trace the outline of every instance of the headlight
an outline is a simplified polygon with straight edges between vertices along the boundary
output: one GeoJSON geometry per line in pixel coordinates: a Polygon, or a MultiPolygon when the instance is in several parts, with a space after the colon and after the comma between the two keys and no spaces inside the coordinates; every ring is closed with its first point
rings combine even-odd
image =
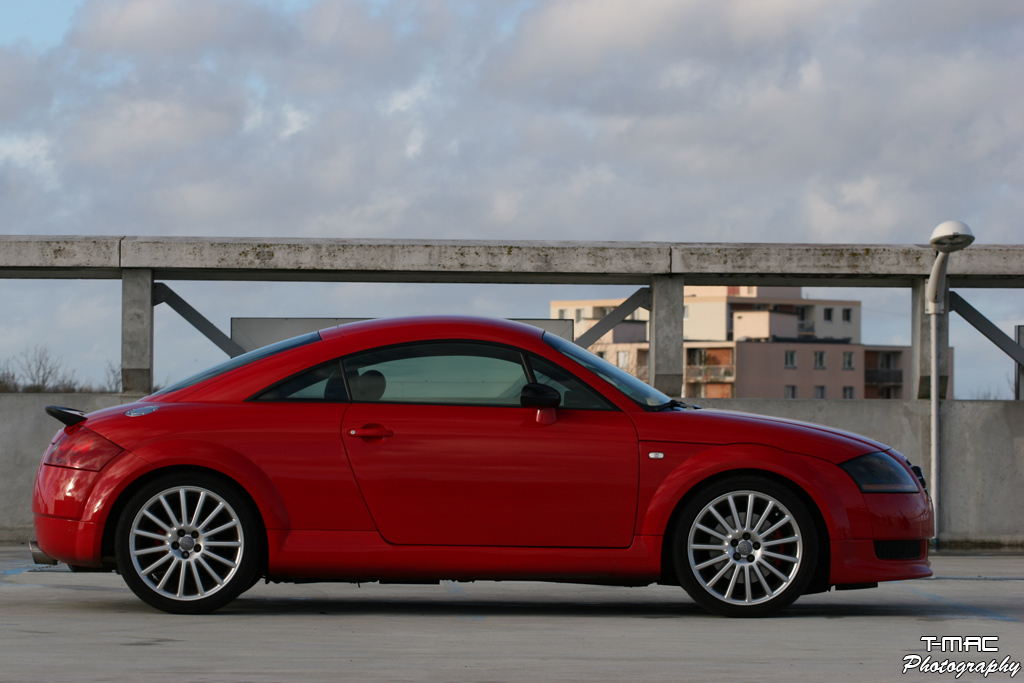
{"type": "Polygon", "coordinates": [[[855,458],[840,465],[853,479],[863,493],[917,493],[919,489],[913,476],[899,463],[891,456],[882,452],[875,452],[855,458]]]}

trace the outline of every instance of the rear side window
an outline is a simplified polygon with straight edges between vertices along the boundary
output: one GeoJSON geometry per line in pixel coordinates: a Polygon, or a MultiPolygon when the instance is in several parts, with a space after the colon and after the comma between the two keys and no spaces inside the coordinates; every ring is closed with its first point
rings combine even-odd
{"type": "Polygon", "coordinates": [[[238,356],[154,393],[154,396],[166,394],[180,390],[254,362],[277,354],[292,349],[321,340],[319,332],[313,332],[272,344],[238,356]]]}
{"type": "Polygon", "coordinates": [[[257,400],[273,401],[345,402],[349,399],[341,364],[337,359],[329,363],[304,372],[276,385],[257,397],[257,400]]]}

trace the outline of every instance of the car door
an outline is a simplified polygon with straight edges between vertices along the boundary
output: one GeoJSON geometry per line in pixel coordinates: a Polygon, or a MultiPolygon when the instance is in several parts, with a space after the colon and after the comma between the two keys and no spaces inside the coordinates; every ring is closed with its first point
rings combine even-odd
{"type": "Polygon", "coordinates": [[[343,417],[342,438],[361,490],[381,535],[392,544],[475,546],[626,547],[632,543],[637,500],[638,470],[638,440],[632,420],[582,383],[548,362],[545,373],[534,371],[527,354],[501,345],[459,341],[409,344],[373,350],[343,360],[353,403],[343,417]],[[520,407],[520,390],[531,380],[544,380],[571,395],[574,407],[559,408],[553,424],[538,422],[538,409],[520,407]]]}

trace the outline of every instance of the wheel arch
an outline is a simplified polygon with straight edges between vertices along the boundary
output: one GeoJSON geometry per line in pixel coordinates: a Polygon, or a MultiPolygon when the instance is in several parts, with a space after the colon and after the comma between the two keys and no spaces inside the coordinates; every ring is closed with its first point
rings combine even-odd
{"type": "Polygon", "coordinates": [[[115,534],[121,516],[127,504],[137,492],[158,478],[173,474],[200,473],[215,477],[231,488],[245,500],[254,514],[260,533],[260,550],[259,567],[261,572],[266,573],[269,545],[268,528],[262,509],[247,488],[230,476],[216,469],[199,465],[183,464],[176,464],[150,470],[135,479],[122,490],[110,507],[104,524],[101,542],[101,555],[103,568],[116,569],[115,534]]]}
{"type": "Polygon", "coordinates": [[[753,468],[743,468],[723,471],[711,475],[691,486],[682,496],[676,504],[665,527],[661,552],[661,578],[659,583],[670,585],[679,585],[671,539],[675,536],[682,510],[688,502],[700,494],[704,489],[728,478],[742,476],[755,476],[770,480],[787,488],[803,502],[813,519],[818,539],[818,557],[813,576],[804,594],[828,591],[830,586],[831,548],[829,530],[822,512],[813,497],[802,487],[792,480],[772,470],[753,468]]]}

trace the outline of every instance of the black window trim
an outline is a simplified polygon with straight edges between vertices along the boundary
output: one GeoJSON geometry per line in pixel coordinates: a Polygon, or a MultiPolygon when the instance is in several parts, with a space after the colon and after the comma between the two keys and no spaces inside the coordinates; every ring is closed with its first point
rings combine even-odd
{"type": "MultiPolygon", "coordinates": [[[[244,401],[248,402],[283,403],[354,404],[347,372],[342,372],[346,394],[346,401],[331,401],[324,399],[262,399],[261,397],[295,378],[323,367],[338,363],[343,371],[345,359],[371,352],[420,345],[454,343],[498,347],[510,350],[518,354],[528,382],[536,384],[536,376],[529,360],[530,355],[536,356],[557,367],[588,390],[607,406],[603,409],[595,408],[567,408],[559,406],[558,410],[621,411],[618,406],[575,374],[560,364],[542,356],[508,344],[483,340],[450,338],[445,339],[415,340],[366,349],[344,355],[304,369],[278,381],[257,392],[244,401]]],[[[372,403],[391,405],[420,405],[466,407],[520,408],[520,406],[497,404],[419,402],[403,401],[376,401],[372,403]]]]}

